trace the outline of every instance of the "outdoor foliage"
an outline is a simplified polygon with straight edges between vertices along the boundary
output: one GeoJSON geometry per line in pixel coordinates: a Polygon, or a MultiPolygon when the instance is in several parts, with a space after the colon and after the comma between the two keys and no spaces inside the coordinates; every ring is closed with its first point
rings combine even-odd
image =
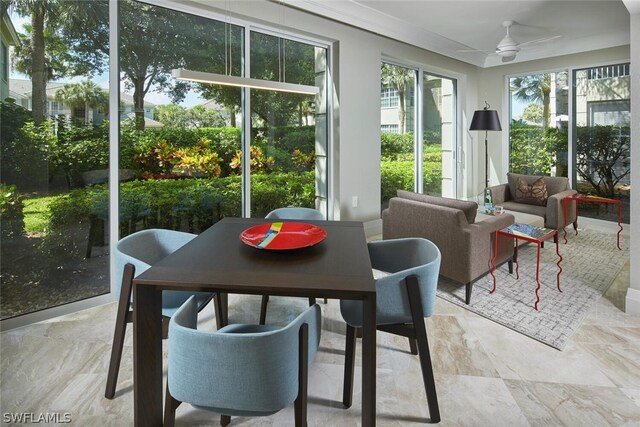
{"type": "Polygon", "coordinates": [[[598,195],[611,198],[615,197],[615,189],[617,184],[631,173],[630,140],[630,126],[597,126],[577,127],[577,171],[580,177],[591,185],[594,193],[598,195]]]}
{"type": "Polygon", "coordinates": [[[11,185],[0,184],[0,218],[2,239],[16,237],[23,234],[24,224],[23,204],[22,199],[15,186],[11,185]]]}
{"type": "MultiPolygon", "coordinates": [[[[166,228],[197,232],[204,230],[225,216],[241,216],[241,176],[230,176],[223,178],[208,179],[156,180],[139,180],[121,183],[120,194],[121,237],[135,231],[131,224],[142,224],[146,228],[166,228]]],[[[47,236],[48,246],[74,247],[65,232],[68,226],[80,223],[88,223],[91,218],[108,219],[108,188],[105,184],[73,190],[67,194],[59,196],[50,204],[50,232],[47,236]]],[[[278,207],[289,206],[315,207],[315,183],[313,171],[304,173],[283,173],[257,174],[252,177],[252,215],[259,217],[278,207]]]]}
{"type": "MultiPolygon", "coordinates": [[[[544,129],[538,126],[526,124],[520,121],[512,121],[510,128],[510,164],[509,168],[510,172],[533,175],[550,175],[552,166],[557,166],[557,158],[566,158],[567,143],[568,137],[567,133],[561,129],[551,128],[544,129]]],[[[566,176],[566,170],[564,174],[557,174],[561,176],[566,176]]]]}

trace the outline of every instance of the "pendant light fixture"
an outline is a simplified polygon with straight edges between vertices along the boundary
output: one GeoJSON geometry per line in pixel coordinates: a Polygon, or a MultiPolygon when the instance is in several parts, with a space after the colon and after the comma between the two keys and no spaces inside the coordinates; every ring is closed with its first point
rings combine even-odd
{"type": "MultiPolygon", "coordinates": [[[[191,70],[181,68],[172,70],[171,74],[174,79],[194,82],[239,87],[244,87],[252,89],[293,93],[309,95],[317,95],[319,92],[319,87],[293,83],[288,83],[285,81],[286,71],[281,68],[286,68],[286,51],[283,55],[283,60],[280,59],[281,52],[279,39],[278,47],[279,81],[274,81],[231,75],[231,67],[228,65],[230,53],[227,53],[230,48],[231,42],[227,36],[229,23],[225,20],[225,74],[214,73],[191,70]]],[[[284,0],[281,7],[284,8],[284,0]]]]}

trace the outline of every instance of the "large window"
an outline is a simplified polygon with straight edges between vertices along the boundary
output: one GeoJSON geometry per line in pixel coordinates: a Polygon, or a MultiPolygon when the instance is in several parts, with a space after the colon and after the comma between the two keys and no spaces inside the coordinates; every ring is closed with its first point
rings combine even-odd
{"type": "MultiPolygon", "coordinates": [[[[328,188],[327,97],[328,56],[326,44],[253,27],[250,23],[187,13],[132,0],[113,2],[101,0],[89,2],[58,2],[69,19],[54,37],[45,39],[66,63],[50,62],[48,66],[66,66],[47,76],[58,80],[42,85],[42,72],[31,80],[30,57],[16,58],[16,69],[28,73],[11,79],[11,92],[18,95],[14,103],[2,102],[1,271],[1,314],[4,319],[109,292],[109,242],[145,228],[166,228],[199,233],[225,216],[263,216],[273,208],[288,206],[316,207],[327,215],[328,188]],[[317,86],[320,94],[311,96],[176,79],[171,71],[179,69],[317,86]],[[119,111],[112,118],[108,110],[109,7],[118,7],[118,71],[121,87],[111,87],[111,94],[118,97],[119,111]],[[119,208],[118,226],[110,226],[110,204],[114,197],[109,191],[109,156],[116,143],[118,152],[119,208]],[[118,121],[120,131],[109,140],[109,122],[118,121]]],[[[22,14],[28,23],[32,12],[26,3],[22,14]]],[[[32,40],[25,26],[23,40],[32,40]]],[[[47,58],[56,58],[45,47],[47,58]]]]}
{"type": "MultiPolygon", "coordinates": [[[[569,177],[574,188],[583,193],[622,200],[624,221],[629,221],[630,173],[630,65],[626,63],[511,77],[509,83],[511,96],[509,126],[509,171],[520,173],[569,177]],[[568,110],[570,96],[572,109],[568,110]]],[[[614,207],[606,204],[586,203],[580,206],[580,215],[601,219],[617,221],[618,217],[614,207]]]]}
{"type": "Polygon", "coordinates": [[[509,78],[510,96],[509,141],[509,171],[517,173],[537,175],[568,176],[568,104],[569,84],[567,71],[554,72],[519,76],[509,78]]]}
{"type": "Polygon", "coordinates": [[[395,196],[398,189],[410,190],[433,195],[440,195],[456,198],[456,149],[457,145],[456,128],[456,80],[393,64],[381,63],[381,208],[385,209],[390,198],[395,196]],[[390,101],[393,95],[397,100],[395,108],[390,108],[395,104],[390,101]]]}
{"type": "MultiPolygon", "coordinates": [[[[630,158],[630,126],[631,122],[630,99],[630,65],[627,63],[573,70],[574,85],[573,104],[574,126],[573,130],[574,158],[575,164],[573,178],[577,189],[581,192],[621,200],[625,222],[629,221],[631,159],[630,158]]],[[[617,213],[614,207],[605,204],[585,203],[580,206],[580,215],[617,221],[617,213]]]]}
{"type": "MultiPolygon", "coordinates": [[[[13,51],[13,66],[8,81],[13,99],[1,102],[0,134],[1,157],[0,176],[1,251],[0,258],[0,312],[2,321],[20,316],[109,293],[109,252],[107,231],[109,227],[108,198],[109,135],[106,121],[93,122],[93,117],[108,101],[107,73],[109,58],[103,54],[108,51],[108,1],[97,0],[92,2],[58,2],[59,12],[70,18],[57,26],[47,26],[46,37],[30,37],[33,28],[29,25],[15,25],[25,48],[13,51]],[[34,47],[43,49],[47,61],[40,70],[32,66],[34,47]],[[71,120],[75,109],[82,111],[77,120],[71,120]],[[88,38],[87,34],[95,35],[96,39],[88,38]]],[[[13,22],[30,22],[32,14],[43,13],[47,24],[53,19],[49,9],[39,7],[38,2],[21,2],[10,16],[13,22]]],[[[3,79],[7,69],[2,65],[3,79]]]]}

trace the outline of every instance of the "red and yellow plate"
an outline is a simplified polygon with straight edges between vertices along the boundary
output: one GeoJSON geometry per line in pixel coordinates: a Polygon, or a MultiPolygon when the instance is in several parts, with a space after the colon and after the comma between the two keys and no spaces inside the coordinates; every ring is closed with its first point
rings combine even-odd
{"type": "Polygon", "coordinates": [[[326,233],[321,227],[311,224],[299,222],[275,222],[257,225],[244,230],[240,235],[240,240],[247,245],[260,249],[277,250],[286,250],[297,249],[312,246],[320,242],[325,239],[326,233]]]}

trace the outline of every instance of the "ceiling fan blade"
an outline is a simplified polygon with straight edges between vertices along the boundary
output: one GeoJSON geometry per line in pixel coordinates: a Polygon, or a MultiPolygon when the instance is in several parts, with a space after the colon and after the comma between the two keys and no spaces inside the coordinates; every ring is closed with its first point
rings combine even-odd
{"type": "Polygon", "coordinates": [[[473,52],[484,53],[488,54],[489,53],[481,50],[475,49],[462,49],[460,50],[456,50],[456,52],[463,53],[468,53],[473,52]]]}
{"type": "Polygon", "coordinates": [[[502,62],[505,63],[510,62],[514,60],[516,56],[514,55],[512,56],[503,56],[502,58],[502,62]]]}
{"type": "Polygon", "coordinates": [[[518,47],[539,43],[543,43],[562,37],[561,35],[555,35],[557,36],[548,37],[529,41],[521,43],[517,45],[518,47]]]}

